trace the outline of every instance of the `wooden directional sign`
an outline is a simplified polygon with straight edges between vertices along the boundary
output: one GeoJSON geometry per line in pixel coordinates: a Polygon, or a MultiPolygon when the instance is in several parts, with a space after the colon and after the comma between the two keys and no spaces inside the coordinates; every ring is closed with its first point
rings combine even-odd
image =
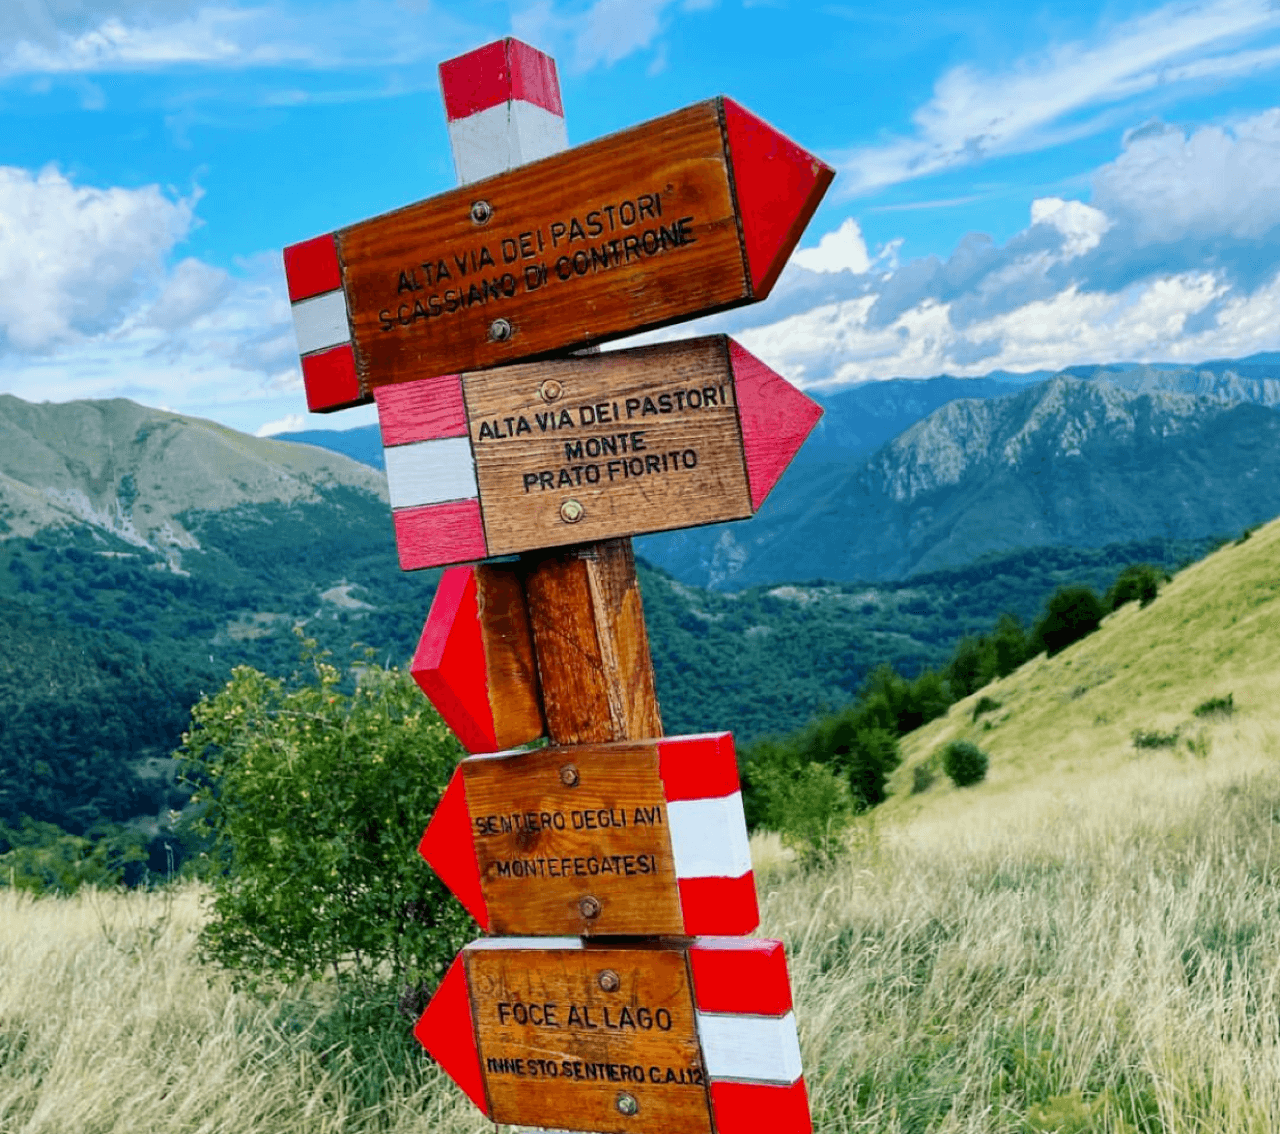
{"type": "Polygon", "coordinates": [[[409,570],[563,545],[749,517],[754,514],[820,416],[822,409],[731,339],[715,336],[630,350],[525,364],[380,388],[376,391],[400,564],[409,570]]]}
{"type": "Polygon", "coordinates": [[[284,250],[285,263],[309,407],[322,412],[367,402],[375,387],[495,366],[610,339],[766,297],[834,175],[831,169],[729,99],[719,98],[284,250]]]}
{"type": "Polygon", "coordinates": [[[483,927],[498,934],[658,935],[745,934],[757,928],[758,910],[732,737],[721,733],[641,742],[555,747],[467,758],[456,771],[420,844],[420,852],[483,927]]]}
{"type": "Polygon", "coordinates": [[[495,1123],[619,1134],[809,1134],[811,1127],[783,950],[780,942],[745,938],[698,938],[689,947],[602,947],[573,938],[508,938],[474,941],[454,963],[414,1030],[418,1040],[495,1123]]]}

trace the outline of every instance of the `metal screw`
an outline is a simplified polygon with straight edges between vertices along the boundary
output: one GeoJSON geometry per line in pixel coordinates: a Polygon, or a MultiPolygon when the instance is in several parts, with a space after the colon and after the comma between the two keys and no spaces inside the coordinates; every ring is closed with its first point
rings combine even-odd
{"type": "Polygon", "coordinates": [[[560,398],[563,392],[562,384],[556,379],[549,378],[542,382],[538,389],[539,397],[545,402],[552,402],[560,398]]]}
{"type": "Polygon", "coordinates": [[[580,781],[580,775],[578,770],[573,764],[567,764],[560,769],[560,777],[561,781],[565,786],[572,787],[576,787],[580,781]]]}
{"type": "Polygon", "coordinates": [[[598,983],[600,988],[606,992],[616,992],[620,987],[620,978],[616,971],[610,969],[606,969],[601,972],[598,977],[598,983]]]}
{"type": "Polygon", "coordinates": [[[562,520],[568,523],[577,523],[585,516],[585,508],[577,499],[570,498],[562,503],[559,510],[562,520]]]}
{"type": "Polygon", "coordinates": [[[602,907],[600,901],[594,897],[589,895],[581,898],[578,904],[580,912],[584,918],[593,919],[599,916],[602,907]]]}
{"type": "Polygon", "coordinates": [[[513,333],[513,328],[511,323],[505,318],[500,318],[493,321],[489,328],[488,335],[490,341],[499,342],[504,342],[510,339],[513,333]]]}
{"type": "Polygon", "coordinates": [[[490,204],[484,200],[478,200],[471,205],[470,212],[470,216],[473,222],[478,225],[482,225],[488,222],[491,218],[493,214],[493,210],[490,204]]]}
{"type": "Polygon", "coordinates": [[[619,1112],[625,1116],[633,1116],[639,1112],[639,1104],[634,1096],[626,1092],[622,1092],[617,1096],[616,1103],[616,1107],[619,1112]]]}

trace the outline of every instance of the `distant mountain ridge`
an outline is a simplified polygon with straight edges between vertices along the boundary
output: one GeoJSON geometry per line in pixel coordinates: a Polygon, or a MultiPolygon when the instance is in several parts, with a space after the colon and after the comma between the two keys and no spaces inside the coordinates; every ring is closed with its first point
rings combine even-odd
{"type": "MultiPolygon", "coordinates": [[[[1259,482],[1247,454],[1268,419],[1242,414],[1222,419],[1222,411],[1238,405],[1280,410],[1280,352],[1192,365],[1119,363],[1022,374],[995,372],[979,378],[940,377],[869,382],[834,393],[816,393],[826,413],[755,519],[639,537],[637,552],[685,583],[724,589],[808,579],[892,579],[941,566],[954,567],[982,555],[1057,542],[1096,547],[1119,540],[1152,536],[1197,538],[1233,532],[1280,512],[1280,497],[1259,482]],[[1006,447],[1034,449],[1042,462],[1070,461],[1078,455],[1143,474],[1127,486],[1098,468],[1085,479],[1068,471],[1053,480],[1059,493],[1032,498],[1010,478],[1015,465],[1003,465],[986,451],[994,429],[1006,447]],[[1182,496],[1175,515],[1168,514],[1158,468],[1166,460],[1182,496]],[[1197,500],[1191,467],[1206,466],[1204,485],[1197,500]],[[957,499],[944,500],[948,490],[982,505],[976,514],[957,499]],[[1095,402],[1082,402],[1084,386],[1099,388],[1095,402]],[[1167,444],[1152,444],[1156,418],[1167,444]],[[939,494],[912,510],[924,489],[939,494]],[[1042,432],[1057,427],[1057,443],[1045,443],[1042,432]],[[1004,407],[990,415],[977,406],[998,402],[1004,407]],[[1151,493],[1145,504],[1129,499],[1135,491],[1151,493]],[[1042,386],[1051,392],[1026,400],[1023,395],[1042,386]],[[1068,398],[1059,382],[1075,383],[1068,398]],[[995,477],[985,490],[977,482],[995,477]]],[[[381,465],[381,448],[377,425],[353,430],[286,435],[381,465]]]]}
{"type": "Polygon", "coordinates": [[[319,503],[334,489],[348,489],[386,499],[385,478],[367,467],[326,450],[255,438],[208,421],[147,408],[124,399],[32,404],[10,395],[0,395],[0,535],[25,536],[50,529],[86,525],[133,547],[163,554],[176,567],[185,553],[201,546],[187,513],[221,512],[244,505],[319,503]]]}

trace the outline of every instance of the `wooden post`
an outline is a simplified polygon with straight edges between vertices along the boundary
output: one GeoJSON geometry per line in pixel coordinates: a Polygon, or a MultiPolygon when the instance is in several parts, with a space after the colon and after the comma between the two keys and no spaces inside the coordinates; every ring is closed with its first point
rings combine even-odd
{"type": "MultiPolygon", "coordinates": [[[[571,546],[520,557],[548,734],[553,743],[568,744],[662,737],[663,731],[631,540],[627,538],[571,546]]],[[[555,64],[549,56],[509,38],[441,64],[440,75],[452,148],[460,184],[491,176],[567,148],[568,143],[555,64]]]]}

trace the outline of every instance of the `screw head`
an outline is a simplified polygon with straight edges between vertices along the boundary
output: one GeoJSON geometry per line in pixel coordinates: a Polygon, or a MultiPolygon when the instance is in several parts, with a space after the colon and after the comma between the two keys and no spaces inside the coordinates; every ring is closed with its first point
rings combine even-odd
{"type": "Polygon", "coordinates": [[[579,522],[585,515],[585,508],[577,499],[570,498],[562,503],[559,510],[560,515],[563,521],[571,524],[579,522]]]}
{"type": "Polygon", "coordinates": [[[538,395],[545,402],[549,403],[559,399],[563,392],[563,386],[557,379],[549,378],[542,382],[538,389],[538,395]]]}
{"type": "Polygon", "coordinates": [[[625,1116],[633,1116],[639,1112],[639,1104],[634,1096],[625,1092],[620,1092],[617,1097],[616,1102],[616,1107],[619,1112],[625,1116]]]}
{"type": "Polygon", "coordinates": [[[580,899],[578,904],[580,912],[585,919],[594,919],[599,916],[602,907],[600,901],[593,896],[588,895],[580,899]]]}
{"type": "Polygon", "coordinates": [[[598,976],[598,984],[601,989],[606,992],[616,992],[620,987],[620,978],[617,972],[611,969],[607,969],[600,972],[598,976]]]}
{"type": "Polygon", "coordinates": [[[510,339],[513,333],[513,328],[511,323],[505,318],[500,318],[493,321],[490,326],[488,333],[489,341],[498,342],[504,342],[510,339]]]}
{"type": "Polygon", "coordinates": [[[477,200],[471,205],[470,212],[470,216],[473,222],[478,225],[482,225],[488,222],[491,218],[493,214],[492,206],[486,200],[477,200]]]}
{"type": "Polygon", "coordinates": [[[570,764],[562,766],[559,773],[561,781],[565,786],[572,787],[576,787],[580,781],[580,774],[576,766],[570,764]]]}

